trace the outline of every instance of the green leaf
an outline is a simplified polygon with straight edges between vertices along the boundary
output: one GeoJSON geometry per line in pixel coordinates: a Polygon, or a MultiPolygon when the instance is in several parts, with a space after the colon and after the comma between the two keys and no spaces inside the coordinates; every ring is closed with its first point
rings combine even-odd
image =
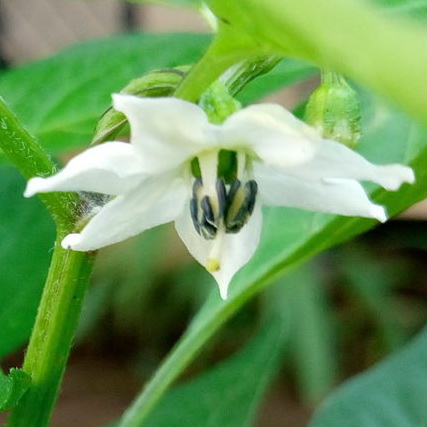
{"type": "Polygon", "coordinates": [[[24,199],[22,195],[24,188],[24,181],[14,169],[8,168],[0,168],[0,242],[0,275],[1,279],[0,318],[0,358],[22,345],[28,337],[35,317],[37,307],[50,259],[50,253],[54,239],[54,231],[53,222],[38,199],[24,199]]]}
{"type": "Polygon", "coordinates": [[[427,329],[423,329],[419,336],[403,349],[385,360],[367,372],[358,376],[346,383],[327,399],[324,404],[315,415],[310,426],[315,427],[340,427],[344,425],[350,427],[386,427],[393,426],[406,427],[423,426],[427,417],[427,407],[426,403],[427,389],[427,329]]]}
{"type": "Polygon", "coordinates": [[[209,36],[182,34],[154,35],[143,34],[122,36],[76,45],[53,57],[20,67],[0,75],[0,93],[32,134],[38,138],[47,151],[57,154],[79,145],[88,145],[98,120],[111,103],[111,93],[120,91],[131,80],[151,70],[166,68],[193,63],[199,57],[209,40],[209,36]]]}
{"type": "Polygon", "coordinates": [[[12,368],[8,376],[4,375],[0,370],[0,411],[8,410],[14,407],[22,396],[26,391],[29,387],[31,383],[31,379],[29,375],[22,370],[12,368]]]}
{"type": "MultiPolygon", "coordinates": [[[[294,209],[272,208],[265,212],[265,221],[262,241],[254,258],[240,271],[231,284],[229,298],[222,302],[216,293],[209,299],[194,320],[174,350],[159,369],[154,377],[123,417],[120,427],[137,427],[174,378],[181,373],[216,330],[251,297],[290,269],[323,250],[346,240],[376,225],[376,221],[365,219],[340,217],[324,214],[306,212],[294,209]]],[[[363,128],[365,132],[358,149],[369,160],[381,163],[410,163],[416,172],[417,182],[413,185],[405,185],[397,192],[388,192],[379,188],[372,192],[374,199],[379,203],[386,205],[390,214],[395,214],[427,196],[427,170],[425,166],[427,159],[427,134],[403,114],[387,106],[384,102],[362,93],[363,128]]]]}
{"type": "Polygon", "coordinates": [[[177,387],[169,392],[143,425],[149,427],[218,427],[237,427],[252,426],[257,413],[257,409],[268,386],[279,368],[285,342],[289,334],[289,326],[282,319],[275,317],[269,321],[243,349],[233,356],[197,378],[177,387]]]}

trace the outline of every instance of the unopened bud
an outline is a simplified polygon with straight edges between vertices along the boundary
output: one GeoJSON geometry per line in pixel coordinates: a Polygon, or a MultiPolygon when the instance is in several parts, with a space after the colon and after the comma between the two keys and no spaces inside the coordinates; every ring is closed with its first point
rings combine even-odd
{"type": "Polygon", "coordinates": [[[357,93],[352,89],[342,76],[334,72],[324,71],[322,74],[322,80],[321,84],[312,94],[309,99],[305,112],[305,121],[310,125],[316,128],[324,138],[338,141],[351,148],[355,148],[361,134],[361,120],[360,105],[357,93]]]}

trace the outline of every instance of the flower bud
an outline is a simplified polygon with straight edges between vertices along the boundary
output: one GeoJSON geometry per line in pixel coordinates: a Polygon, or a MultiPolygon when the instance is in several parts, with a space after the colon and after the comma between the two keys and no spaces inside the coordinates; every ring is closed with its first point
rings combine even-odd
{"type": "Polygon", "coordinates": [[[361,122],[360,105],[357,93],[351,88],[342,76],[334,72],[327,71],[323,71],[321,85],[312,93],[307,104],[305,112],[305,121],[310,125],[314,127],[321,133],[322,137],[338,141],[351,148],[355,148],[361,134],[361,122]]]}
{"type": "MultiPolygon", "coordinates": [[[[176,88],[183,78],[189,69],[188,65],[164,70],[156,70],[130,81],[119,93],[134,95],[142,97],[163,97],[172,95],[176,88]]],[[[127,123],[125,115],[110,107],[103,115],[98,122],[92,142],[92,146],[111,139],[119,133],[127,123]]]]}

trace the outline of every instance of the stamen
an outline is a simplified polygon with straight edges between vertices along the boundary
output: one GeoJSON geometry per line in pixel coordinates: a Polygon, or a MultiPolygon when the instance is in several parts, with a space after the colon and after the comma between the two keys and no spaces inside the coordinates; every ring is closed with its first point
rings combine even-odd
{"type": "Polygon", "coordinates": [[[231,183],[231,185],[229,191],[227,200],[227,204],[228,204],[227,208],[228,210],[230,206],[235,198],[238,191],[241,186],[241,182],[238,178],[231,183]]]}
{"type": "Polygon", "coordinates": [[[203,220],[200,225],[200,234],[207,240],[211,240],[215,239],[218,230],[217,230],[216,226],[209,223],[205,220],[203,220]]]}
{"type": "Polygon", "coordinates": [[[196,198],[198,197],[203,186],[203,182],[201,178],[197,178],[194,183],[192,189],[192,194],[194,198],[196,198]]]}
{"type": "Polygon", "coordinates": [[[190,201],[190,213],[193,224],[198,234],[200,234],[200,224],[198,218],[198,202],[196,198],[194,196],[190,201]]]}
{"type": "Polygon", "coordinates": [[[225,222],[225,228],[227,233],[235,233],[239,232],[249,219],[253,211],[255,205],[258,186],[254,180],[249,180],[242,189],[241,185],[237,186],[235,191],[232,195],[231,188],[228,199],[229,203],[229,207],[225,222]]]}
{"type": "Polygon", "coordinates": [[[218,208],[219,210],[218,214],[218,218],[222,218],[225,217],[226,213],[227,205],[227,197],[225,183],[223,179],[217,179],[216,184],[216,190],[218,202],[218,208]]]}
{"type": "Polygon", "coordinates": [[[195,228],[198,234],[201,234],[200,230],[201,226],[201,221],[199,205],[199,199],[203,185],[201,178],[197,178],[193,184],[192,191],[192,197],[190,201],[190,214],[195,228]]]}
{"type": "MultiPolygon", "coordinates": [[[[242,180],[247,180],[247,169],[248,165],[245,153],[236,152],[237,162],[236,176],[241,179],[232,179],[229,185],[226,185],[226,179],[221,174],[218,179],[218,152],[208,152],[198,157],[202,176],[194,181],[192,195],[190,203],[190,213],[196,232],[207,240],[215,240],[212,251],[218,247],[217,240],[226,233],[237,233],[248,221],[254,209],[257,193],[257,184],[253,179],[242,184],[242,180]]],[[[218,257],[210,254],[208,262],[210,271],[216,271],[219,267],[218,257]]]]}
{"type": "Polygon", "coordinates": [[[198,156],[201,174],[203,180],[203,184],[205,193],[211,196],[215,193],[215,186],[217,178],[218,158],[218,151],[211,151],[198,156]]]}
{"type": "Polygon", "coordinates": [[[203,217],[209,224],[214,225],[215,225],[215,218],[210,199],[208,196],[204,196],[202,199],[201,203],[201,207],[203,212],[203,217]]]}
{"type": "Polygon", "coordinates": [[[245,175],[246,169],[246,160],[247,160],[245,152],[239,151],[237,153],[237,177],[239,180],[243,180],[245,175]]]}

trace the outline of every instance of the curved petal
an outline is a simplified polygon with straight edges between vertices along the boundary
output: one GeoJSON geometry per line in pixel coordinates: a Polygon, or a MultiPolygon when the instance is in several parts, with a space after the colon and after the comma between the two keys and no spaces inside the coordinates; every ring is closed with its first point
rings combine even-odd
{"type": "Polygon", "coordinates": [[[383,223],[387,218],[385,208],[370,201],[361,185],[356,181],[347,179],[329,178],[319,181],[302,180],[285,174],[280,171],[258,165],[255,170],[255,175],[263,202],[268,205],[294,207],[312,211],[316,211],[349,216],[357,216],[375,218],[383,223]]]}
{"type": "Polygon", "coordinates": [[[61,243],[64,248],[80,251],[94,250],[126,239],[155,226],[172,221],[180,214],[187,200],[187,190],[182,180],[171,181],[164,179],[162,183],[152,179],[142,183],[140,187],[131,192],[117,197],[105,205],[89,222],[80,234],[69,234],[61,243]]]}
{"type": "Polygon", "coordinates": [[[239,111],[231,116],[224,122],[222,130],[223,145],[227,145],[231,148],[241,146],[251,149],[263,162],[282,167],[290,167],[304,163],[314,156],[316,148],[312,141],[320,138],[315,130],[296,118],[284,108],[275,104],[261,104],[248,107],[239,111]]]}
{"type": "Polygon", "coordinates": [[[130,144],[119,142],[108,142],[101,145],[91,148],[72,158],[62,170],[53,176],[45,178],[38,177],[30,179],[24,194],[26,197],[30,197],[37,193],[43,193],[55,191],[87,191],[117,195],[127,191],[144,177],[141,173],[141,166],[133,148],[130,144]]]}
{"type": "Polygon", "coordinates": [[[337,142],[329,140],[317,140],[316,145],[317,150],[314,157],[305,163],[288,170],[285,172],[299,178],[315,180],[325,178],[342,178],[373,181],[388,190],[396,190],[404,183],[413,183],[415,179],[414,174],[411,168],[399,164],[381,165],[376,165],[371,163],[358,153],[337,142]]]}
{"type": "Polygon", "coordinates": [[[139,154],[144,166],[144,170],[151,173],[156,173],[177,167],[182,163],[192,157],[206,146],[209,146],[209,142],[214,136],[215,126],[210,124],[204,111],[198,106],[186,101],[174,98],[141,98],[127,95],[113,94],[114,107],[126,115],[131,127],[131,143],[139,154]]]}
{"type": "MultiPolygon", "coordinates": [[[[226,299],[227,297],[229,284],[233,277],[239,269],[245,265],[253,255],[259,243],[262,226],[262,217],[260,204],[258,202],[250,219],[246,225],[236,234],[226,234],[222,236],[221,249],[219,253],[219,270],[211,272],[218,284],[221,298],[226,299]]],[[[199,263],[206,267],[209,257],[212,252],[214,245],[218,243],[216,240],[207,240],[200,236],[195,230],[188,212],[185,209],[175,222],[176,230],[190,253],[199,263]]]]}

